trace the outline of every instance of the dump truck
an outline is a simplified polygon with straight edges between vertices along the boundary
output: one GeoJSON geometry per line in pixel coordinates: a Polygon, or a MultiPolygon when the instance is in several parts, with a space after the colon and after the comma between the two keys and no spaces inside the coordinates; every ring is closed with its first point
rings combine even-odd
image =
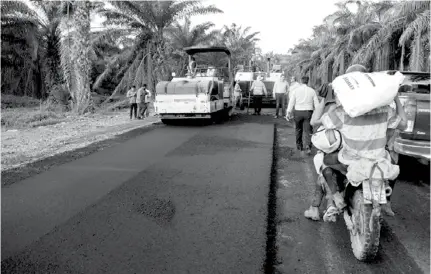
{"type": "Polygon", "coordinates": [[[155,112],[161,117],[161,121],[165,124],[171,124],[178,121],[185,120],[202,120],[208,122],[214,122],[226,120],[232,115],[234,102],[233,91],[233,74],[231,68],[231,53],[229,49],[225,47],[190,47],[182,49],[187,53],[190,62],[194,56],[204,53],[216,53],[223,54],[225,58],[216,57],[218,64],[223,63],[223,66],[218,66],[213,64],[201,63],[198,59],[196,68],[192,71],[188,70],[184,75],[175,75],[171,81],[164,81],[160,82],[156,85],[155,108],[155,112]]]}

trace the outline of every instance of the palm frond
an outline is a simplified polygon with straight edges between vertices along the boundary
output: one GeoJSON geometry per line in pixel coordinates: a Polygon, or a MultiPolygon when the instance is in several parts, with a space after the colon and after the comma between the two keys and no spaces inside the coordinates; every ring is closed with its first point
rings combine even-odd
{"type": "Polygon", "coordinates": [[[352,62],[357,63],[365,63],[369,61],[372,57],[375,51],[378,49],[392,37],[393,33],[399,30],[404,26],[405,22],[405,17],[400,18],[396,19],[385,25],[365,44],[364,44],[354,56],[352,62]]]}
{"type": "Polygon", "coordinates": [[[428,10],[418,15],[416,19],[408,25],[402,34],[399,40],[399,45],[401,46],[405,45],[408,40],[412,37],[414,33],[421,33],[426,31],[429,29],[430,21],[430,11],[428,10]]]}

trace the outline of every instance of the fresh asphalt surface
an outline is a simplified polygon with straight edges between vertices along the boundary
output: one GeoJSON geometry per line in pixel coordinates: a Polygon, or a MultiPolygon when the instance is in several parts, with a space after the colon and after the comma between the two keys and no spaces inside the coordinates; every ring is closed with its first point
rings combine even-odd
{"type": "Polygon", "coordinates": [[[356,262],[351,252],[348,235],[343,222],[331,224],[306,220],[302,213],[309,205],[311,187],[315,177],[309,157],[295,154],[293,129],[281,119],[277,121],[270,116],[251,116],[241,115],[224,124],[201,127],[195,126],[162,126],[122,143],[77,160],[53,168],[41,174],[2,188],[2,273],[261,273],[273,270],[280,273],[429,273],[429,181],[424,183],[400,182],[394,190],[394,208],[397,215],[393,219],[385,218],[381,241],[382,247],[376,262],[369,264],[356,262]],[[273,153],[274,127],[276,121],[278,129],[277,170],[277,219],[269,221],[277,225],[277,251],[274,270],[265,265],[268,253],[268,213],[268,194],[270,190],[273,153]]]}

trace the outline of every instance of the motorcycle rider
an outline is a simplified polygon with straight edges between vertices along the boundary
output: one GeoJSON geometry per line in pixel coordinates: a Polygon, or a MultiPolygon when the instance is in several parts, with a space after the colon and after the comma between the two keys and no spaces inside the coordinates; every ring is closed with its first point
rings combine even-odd
{"type": "MultiPolygon", "coordinates": [[[[396,112],[389,106],[380,107],[360,116],[352,118],[346,113],[335,95],[336,104],[330,106],[327,112],[323,113],[323,110],[316,110],[316,114],[311,121],[311,125],[316,126],[322,125],[327,129],[337,129],[342,135],[343,147],[338,151],[324,155],[324,164],[326,167],[322,173],[331,190],[345,186],[344,181],[348,166],[361,159],[368,159],[373,160],[386,159],[391,162],[391,158],[386,148],[386,135],[388,128],[393,129],[397,128],[401,130],[405,129],[407,125],[407,119],[402,105],[397,95],[394,99],[396,106],[396,112]]],[[[342,188],[332,195],[335,206],[330,206],[325,214],[324,219],[330,217],[334,214],[340,212],[346,206],[342,192],[342,188]]],[[[367,69],[361,65],[352,65],[347,69],[346,73],[357,71],[366,73],[367,69]]],[[[385,212],[385,206],[381,209],[385,212]]]]}
{"type": "MultiPolygon", "coordinates": [[[[314,187],[313,195],[311,204],[309,208],[304,212],[304,216],[312,220],[316,221],[320,220],[319,208],[323,200],[325,193],[323,187],[322,181],[324,180],[322,172],[325,168],[323,164],[324,151],[318,151],[313,160],[318,177],[317,181],[314,187]]],[[[335,104],[335,101],[331,84],[325,83],[319,88],[318,92],[318,96],[322,98],[320,102],[312,116],[312,120],[316,119],[316,115],[320,116],[327,111],[332,104],[335,104]]],[[[327,130],[328,144],[331,145],[337,141],[334,133],[327,130]]],[[[316,147],[317,148],[316,144],[313,143],[316,147]]]]}

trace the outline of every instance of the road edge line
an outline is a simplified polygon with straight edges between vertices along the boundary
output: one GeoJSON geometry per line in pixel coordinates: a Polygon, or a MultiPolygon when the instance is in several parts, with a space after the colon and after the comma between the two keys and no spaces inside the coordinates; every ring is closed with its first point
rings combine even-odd
{"type": "Polygon", "coordinates": [[[268,194],[267,217],[266,244],[266,255],[263,267],[263,272],[266,274],[273,274],[275,271],[275,266],[277,263],[277,196],[277,177],[278,155],[278,147],[277,124],[274,122],[273,135],[272,158],[270,177],[270,181],[268,194]]]}

